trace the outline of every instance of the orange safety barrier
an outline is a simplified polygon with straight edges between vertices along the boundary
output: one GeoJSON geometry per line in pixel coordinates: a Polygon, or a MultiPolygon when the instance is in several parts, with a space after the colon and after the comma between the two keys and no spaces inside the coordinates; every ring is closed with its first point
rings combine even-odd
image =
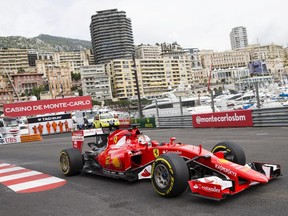
{"type": "Polygon", "coordinates": [[[29,142],[38,141],[42,141],[42,136],[39,134],[30,134],[28,135],[22,135],[20,136],[21,142],[29,142]]]}

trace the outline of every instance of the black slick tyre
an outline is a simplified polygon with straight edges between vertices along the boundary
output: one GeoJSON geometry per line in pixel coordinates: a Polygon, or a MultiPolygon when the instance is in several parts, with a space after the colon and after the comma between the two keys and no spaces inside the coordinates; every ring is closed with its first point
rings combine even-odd
{"type": "Polygon", "coordinates": [[[76,175],[80,173],[82,171],[83,167],[83,159],[82,155],[77,149],[71,148],[70,149],[66,149],[61,151],[60,156],[60,167],[64,175],[69,176],[76,175]]]}
{"type": "Polygon", "coordinates": [[[245,165],[246,163],[246,157],[244,152],[241,146],[235,143],[227,141],[224,141],[217,144],[213,147],[211,152],[214,153],[221,151],[224,152],[224,157],[225,159],[230,161],[241,165],[245,165]]]}
{"type": "Polygon", "coordinates": [[[157,193],[164,197],[175,197],[179,195],[185,191],[188,185],[189,175],[189,171],[186,163],[183,158],[176,154],[171,153],[167,153],[157,157],[152,166],[152,184],[154,188],[157,193]]]}

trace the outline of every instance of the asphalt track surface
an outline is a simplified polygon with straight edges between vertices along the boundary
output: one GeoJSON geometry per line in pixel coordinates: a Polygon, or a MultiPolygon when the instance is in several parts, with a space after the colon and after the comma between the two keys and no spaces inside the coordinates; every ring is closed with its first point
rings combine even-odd
{"type": "Polygon", "coordinates": [[[34,193],[16,193],[0,183],[0,216],[25,216],[54,215],[58,216],[70,215],[74,216],[87,215],[120,216],[135,215],[156,216],[169,215],[192,215],[199,216],[222,215],[245,216],[272,215],[283,216],[288,214],[288,165],[287,161],[288,145],[288,128],[274,127],[258,128],[197,129],[192,128],[180,129],[158,129],[144,130],[143,132],[155,140],[162,141],[168,141],[170,136],[175,136],[179,142],[197,145],[201,143],[204,148],[211,150],[215,144],[224,140],[234,141],[242,146],[245,150],[247,161],[275,162],[281,165],[283,175],[265,185],[257,185],[219,202],[192,196],[187,191],[178,197],[169,199],[160,197],[154,190],[149,180],[130,183],[123,180],[117,180],[96,176],[84,174],[72,177],[64,177],[59,168],[59,154],[61,150],[72,146],[70,134],[44,136],[42,142],[36,142],[4,145],[0,145],[0,163],[9,163],[67,180],[67,184],[58,188],[34,193]]]}

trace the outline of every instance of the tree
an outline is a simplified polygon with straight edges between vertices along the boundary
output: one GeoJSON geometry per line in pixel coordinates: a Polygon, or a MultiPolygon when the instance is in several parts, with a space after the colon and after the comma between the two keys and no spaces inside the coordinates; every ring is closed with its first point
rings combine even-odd
{"type": "Polygon", "coordinates": [[[25,73],[25,70],[21,67],[18,69],[18,73],[25,73]]]}
{"type": "Polygon", "coordinates": [[[39,101],[40,99],[40,93],[44,91],[44,86],[40,85],[40,86],[33,87],[32,91],[31,92],[32,95],[36,96],[39,101]]]}
{"type": "Polygon", "coordinates": [[[79,73],[75,73],[71,72],[71,77],[73,81],[77,81],[81,80],[81,74],[79,73]]]}

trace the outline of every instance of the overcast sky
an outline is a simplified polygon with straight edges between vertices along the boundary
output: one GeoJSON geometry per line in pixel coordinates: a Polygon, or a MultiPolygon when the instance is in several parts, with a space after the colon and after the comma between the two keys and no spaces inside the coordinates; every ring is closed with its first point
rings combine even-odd
{"type": "Polygon", "coordinates": [[[238,26],[243,26],[247,28],[248,40],[248,44],[256,44],[257,40],[261,45],[265,45],[273,43],[287,47],[288,41],[288,0],[276,0],[272,1],[260,0],[153,0],[0,0],[0,36],[14,36],[35,37],[41,34],[48,34],[54,36],[68,37],[75,39],[91,40],[89,27],[92,15],[96,14],[96,11],[116,8],[120,11],[125,11],[128,18],[132,19],[132,26],[135,44],[152,44],[165,42],[170,43],[177,42],[184,48],[212,49],[216,51],[223,51],[231,49],[229,35],[232,28],[238,26]]]}

